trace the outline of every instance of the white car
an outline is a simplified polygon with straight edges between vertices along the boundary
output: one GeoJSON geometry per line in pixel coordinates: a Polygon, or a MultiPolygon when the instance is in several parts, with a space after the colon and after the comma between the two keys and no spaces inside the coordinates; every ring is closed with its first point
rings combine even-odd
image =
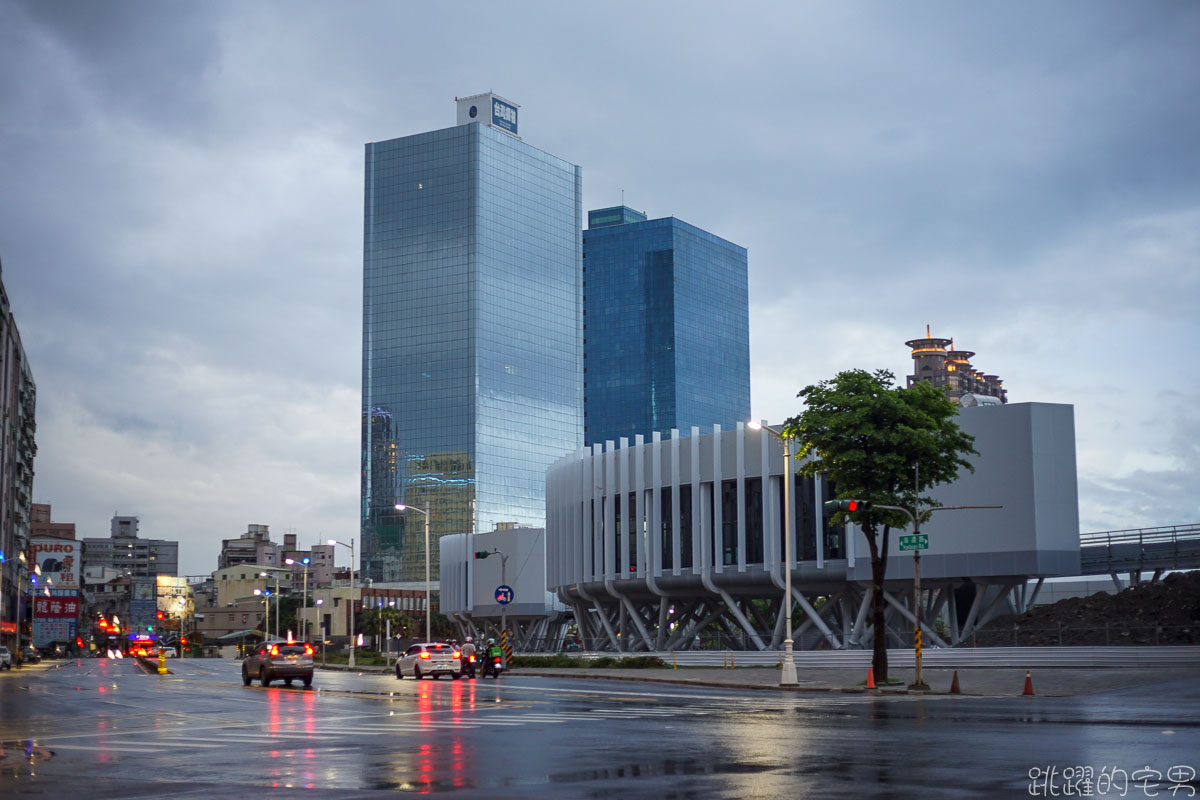
{"type": "Polygon", "coordinates": [[[447,675],[456,680],[462,677],[461,654],[457,647],[446,643],[437,642],[412,644],[397,662],[395,670],[398,680],[408,675],[418,680],[430,675],[436,679],[443,675],[447,675]]]}
{"type": "Polygon", "coordinates": [[[6,646],[0,645],[0,669],[12,669],[12,655],[6,646]]]}

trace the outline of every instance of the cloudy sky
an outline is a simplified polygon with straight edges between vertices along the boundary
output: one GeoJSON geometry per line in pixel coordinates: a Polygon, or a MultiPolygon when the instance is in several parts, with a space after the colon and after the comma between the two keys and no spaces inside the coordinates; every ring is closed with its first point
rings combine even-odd
{"type": "Polygon", "coordinates": [[[451,126],[455,96],[493,90],[521,104],[523,139],[584,167],[584,209],[626,203],[655,217],[673,215],[749,248],[753,414],[776,422],[801,410],[796,392],[847,367],[889,368],[902,380],[911,362],[903,342],[931,330],[976,353],[975,368],[1002,376],[1012,401],[1074,403],[1083,531],[1196,522],[1200,517],[1200,8],[1197,2],[478,3],[354,2],[0,2],[0,257],[6,286],[39,389],[35,497],[84,536],[106,536],[112,514],[139,515],[142,536],[181,540],[181,571],[196,575],[214,570],[220,543],[258,522],[308,543],[357,533],[360,387],[363,143],[451,126]]]}

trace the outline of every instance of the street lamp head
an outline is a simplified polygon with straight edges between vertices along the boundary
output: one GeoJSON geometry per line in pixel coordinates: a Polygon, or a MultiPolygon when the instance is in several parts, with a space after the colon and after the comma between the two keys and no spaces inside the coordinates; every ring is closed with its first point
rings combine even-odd
{"type": "Polygon", "coordinates": [[[323,605],[324,601],[324,599],[322,598],[318,598],[314,601],[314,605],[319,606],[323,605]]]}
{"type": "Polygon", "coordinates": [[[752,430],[761,430],[763,426],[761,422],[757,421],[750,421],[746,423],[746,427],[752,430]]]}
{"type": "Polygon", "coordinates": [[[304,565],[308,565],[310,562],[310,558],[308,557],[303,557],[305,558],[301,559],[301,563],[304,565]]]}
{"type": "Polygon", "coordinates": [[[290,565],[294,565],[296,563],[294,559],[292,558],[285,558],[284,563],[290,566],[290,565]]]}
{"type": "Polygon", "coordinates": [[[405,511],[407,507],[406,504],[401,503],[397,503],[394,507],[397,511],[405,511]]]}
{"type": "Polygon", "coordinates": [[[254,595],[258,596],[263,594],[261,593],[263,593],[261,589],[255,588],[253,591],[254,595]]]}

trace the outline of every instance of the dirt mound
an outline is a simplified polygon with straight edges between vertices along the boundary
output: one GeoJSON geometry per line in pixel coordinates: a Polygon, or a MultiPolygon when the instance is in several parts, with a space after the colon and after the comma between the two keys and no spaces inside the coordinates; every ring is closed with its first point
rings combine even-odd
{"type": "Polygon", "coordinates": [[[981,646],[1077,645],[1200,644],[1200,571],[1172,574],[1159,581],[1130,587],[1115,595],[1099,592],[1087,597],[1068,598],[1051,605],[1036,607],[1023,614],[995,618],[975,634],[974,644],[981,646]]]}

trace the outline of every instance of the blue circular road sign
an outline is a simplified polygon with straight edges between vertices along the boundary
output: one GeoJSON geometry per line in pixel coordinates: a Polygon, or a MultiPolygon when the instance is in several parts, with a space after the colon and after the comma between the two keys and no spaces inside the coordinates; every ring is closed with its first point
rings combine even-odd
{"type": "Polygon", "coordinates": [[[505,585],[499,585],[495,591],[495,598],[498,603],[502,605],[506,605],[512,602],[514,593],[512,587],[505,585]]]}

